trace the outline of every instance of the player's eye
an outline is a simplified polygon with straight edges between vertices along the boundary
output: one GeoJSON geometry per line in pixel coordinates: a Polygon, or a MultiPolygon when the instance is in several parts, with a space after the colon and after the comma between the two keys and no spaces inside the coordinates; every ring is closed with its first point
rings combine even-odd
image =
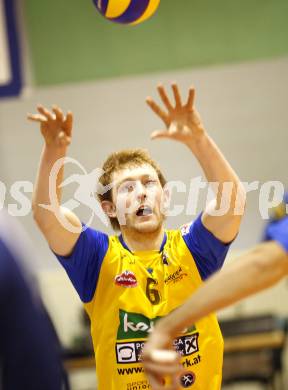
{"type": "Polygon", "coordinates": [[[131,184],[129,184],[128,186],[127,184],[126,190],[127,188],[128,192],[132,192],[134,190],[135,186],[131,184]]]}
{"type": "Polygon", "coordinates": [[[118,192],[123,193],[132,192],[135,188],[135,183],[131,182],[126,182],[128,183],[125,183],[119,187],[118,192]]]}

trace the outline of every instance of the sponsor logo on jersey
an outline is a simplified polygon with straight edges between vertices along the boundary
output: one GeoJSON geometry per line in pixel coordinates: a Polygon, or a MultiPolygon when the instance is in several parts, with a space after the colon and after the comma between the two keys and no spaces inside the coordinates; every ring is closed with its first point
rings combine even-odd
{"type": "Polygon", "coordinates": [[[185,277],[187,276],[187,273],[183,272],[182,267],[181,269],[181,265],[178,270],[173,273],[169,275],[165,278],[164,283],[167,285],[172,283],[174,284],[180,281],[185,277]]]}
{"type": "Polygon", "coordinates": [[[143,374],[144,372],[144,367],[142,366],[138,366],[134,367],[120,368],[117,369],[118,373],[118,375],[126,375],[143,374]]]}
{"type": "Polygon", "coordinates": [[[196,376],[193,372],[189,371],[187,371],[182,375],[180,379],[180,383],[183,388],[188,388],[192,386],[195,382],[196,378],[196,376]]]}
{"type": "Polygon", "coordinates": [[[121,310],[119,312],[119,322],[120,322],[118,330],[117,338],[118,340],[133,339],[144,339],[148,337],[149,333],[153,331],[154,327],[154,323],[161,317],[157,317],[153,319],[150,319],[143,315],[138,313],[132,313],[121,310]]]}
{"type": "Polygon", "coordinates": [[[125,364],[138,363],[142,361],[142,351],[144,347],[144,342],[131,342],[129,343],[116,343],[116,353],[117,363],[120,364],[125,364]]]}
{"type": "Polygon", "coordinates": [[[119,363],[136,362],[136,352],[135,343],[118,343],[116,346],[117,362],[119,363]]]}
{"type": "Polygon", "coordinates": [[[190,230],[191,223],[187,223],[180,227],[180,229],[182,236],[184,236],[188,234],[190,230]]]}
{"type": "Polygon", "coordinates": [[[198,355],[191,360],[187,358],[183,361],[182,362],[183,367],[186,368],[186,369],[198,364],[201,362],[201,357],[199,353],[198,355]]]}
{"type": "Polygon", "coordinates": [[[199,351],[199,343],[198,341],[199,337],[199,333],[194,333],[191,335],[187,335],[179,337],[173,340],[173,344],[176,351],[182,356],[189,356],[199,351]]]}
{"type": "MultiPolygon", "coordinates": [[[[140,339],[146,339],[153,330],[154,328],[154,324],[162,317],[157,317],[150,319],[143,315],[138,313],[128,312],[123,310],[119,310],[119,325],[117,335],[117,340],[140,339]]],[[[183,331],[186,335],[196,331],[195,325],[190,326],[192,327],[184,329],[183,331]]],[[[193,333],[193,335],[187,337],[197,336],[198,338],[198,333],[193,333]]],[[[179,340],[183,338],[182,336],[175,340],[179,340]]]]}
{"type": "MultiPolygon", "coordinates": [[[[150,319],[141,314],[126,312],[123,310],[119,310],[119,326],[117,335],[116,352],[117,363],[120,364],[141,362],[141,356],[145,341],[154,328],[154,325],[161,317],[150,319]]],[[[198,343],[199,333],[194,331],[197,329],[193,326],[185,331],[186,334],[175,339],[173,343],[175,350],[182,356],[189,356],[199,351],[199,347],[198,343]]]]}
{"type": "Polygon", "coordinates": [[[127,270],[120,274],[115,277],[115,284],[119,286],[131,288],[133,287],[137,287],[138,285],[138,283],[135,274],[131,271],[127,270]]]}
{"type": "MultiPolygon", "coordinates": [[[[118,364],[142,363],[142,352],[146,341],[138,341],[130,342],[117,342],[115,347],[116,351],[116,358],[118,364]]],[[[195,353],[199,351],[198,342],[198,333],[192,336],[194,337],[185,336],[178,338],[174,340],[174,347],[181,357],[185,357],[190,356],[195,353]]],[[[199,353],[192,361],[187,359],[182,363],[183,367],[187,368],[200,363],[201,359],[199,353]]]]}
{"type": "Polygon", "coordinates": [[[151,387],[148,381],[144,380],[142,381],[138,381],[132,382],[127,384],[127,390],[144,390],[151,389],[151,387]]]}

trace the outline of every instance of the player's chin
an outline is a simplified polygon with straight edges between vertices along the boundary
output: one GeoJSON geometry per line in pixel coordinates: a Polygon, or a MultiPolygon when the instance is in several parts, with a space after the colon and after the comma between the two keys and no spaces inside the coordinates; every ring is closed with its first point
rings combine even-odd
{"type": "Polygon", "coordinates": [[[153,218],[146,220],[136,221],[134,226],[137,231],[144,233],[152,233],[158,230],[159,230],[160,227],[162,223],[163,222],[155,218],[153,218]]]}

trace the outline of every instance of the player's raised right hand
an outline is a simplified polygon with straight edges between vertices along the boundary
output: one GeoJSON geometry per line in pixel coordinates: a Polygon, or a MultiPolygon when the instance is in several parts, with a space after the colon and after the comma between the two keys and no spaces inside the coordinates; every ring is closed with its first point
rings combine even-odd
{"type": "Polygon", "coordinates": [[[66,117],[63,113],[61,109],[57,106],[53,106],[51,111],[41,105],[37,106],[38,114],[28,114],[27,117],[30,120],[40,123],[40,128],[46,144],[47,146],[52,147],[60,148],[67,147],[71,142],[72,127],[73,121],[73,116],[71,111],[67,112],[66,117]]]}

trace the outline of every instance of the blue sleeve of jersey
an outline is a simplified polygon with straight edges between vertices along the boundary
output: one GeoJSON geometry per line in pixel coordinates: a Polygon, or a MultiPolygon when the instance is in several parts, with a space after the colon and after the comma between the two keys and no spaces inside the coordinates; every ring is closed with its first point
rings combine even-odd
{"type": "Polygon", "coordinates": [[[277,221],[272,222],[267,226],[265,234],[265,238],[268,240],[274,240],[278,242],[284,249],[287,253],[288,251],[288,217],[286,217],[282,219],[277,221]]]}
{"type": "Polygon", "coordinates": [[[103,233],[84,226],[84,228],[80,235],[71,255],[67,257],[56,255],[68,275],[82,302],[87,303],[91,301],[94,295],[96,288],[102,263],[108,249],[109,241],[108,236],[103,233]]]}
{"type": "Polygon", "coordinates": [[[221,268],[223,264],[228,251],[231,244],[225,244],[218,239],[210,232],[206,228],[203,224],[200,215],[191,225],[188,232],[185,234],[183,234],[183,238],[193,257],[195,261],[202,280],[206,279],[212,274],[221,268]]]}

